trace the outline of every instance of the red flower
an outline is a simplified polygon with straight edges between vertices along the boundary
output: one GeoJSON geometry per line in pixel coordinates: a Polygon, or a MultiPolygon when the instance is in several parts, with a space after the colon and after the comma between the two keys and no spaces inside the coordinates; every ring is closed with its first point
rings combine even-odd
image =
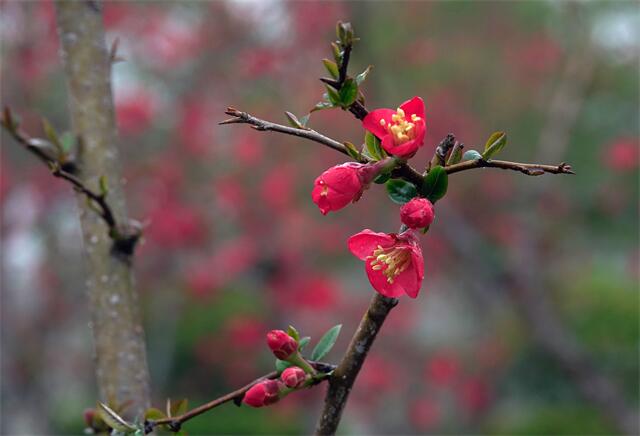
{"type": "Polygon", "coordinates": [[[386,163],[381,161],[374,164],[362,164],[350,162],[330,168],[321,174],[314,182],[314,188],[312,192],[312,198],[314,202],[319,208],[322,214],[326,215],[329,211],[333,211],[341,209],[360,198],[363,192],[377,175],[386,163]]]}
{"type": "Polygon", "coordinates": [[[419,97],[415,97],[400,105],[400,107],[395,111],[391,109],[377,109],[367,114],[363,121],[363,127],[372,133],[382,141],[382,146],[388,153],[405,159],[412,157],[423,144],[426,130],[424,115],[425,109],[423,100],[419,97]]]}
{"type": "Polygon", "coordinates": [[[400,209],[400,215],[402,223],[412,229],[424,228],[430,226],[434,218],[434,211],[433,204],[428,200],[424,198],[414,198],[403,205],[400,209]]]}
{"type": "Polygon", "coordinates": [[[279,382],[275,380],[265,380],[251,387],[245,394],[243,401],[246,404],[253,407],[263,407],[274,403],[279,400],[280,386],[281,386],[279,382]]]}
{"type": "Polygon", "coordinates": [[[366,262],[366,271],[370,282],[376,291],[387,297],[397,297],[405,293],[412,298],[416,298],[419,292],[424,275],[424,264],[422,252],[417,239],[411,230],[400,234],[375,233],[367,228],[361,232],[349,238],[348,242],[349,250],[357,257],[366,262]]]}
{"type": "Polygon", "coordinates": [[[281,379],[287,387],[292,388],[297,388],[301,386],[305,382],[306,378],[306,374],[304,370],[295,366],[286,368],[281,375],[281,379]]]}
{"type": "Polygon", "coordinates": [[[290,357],[298,349],[298,345],[297,341],[284,331],[280,330],[272,330],[267,335],[267,342],[269,347],[278,359],[284,360],[290,357]]]}

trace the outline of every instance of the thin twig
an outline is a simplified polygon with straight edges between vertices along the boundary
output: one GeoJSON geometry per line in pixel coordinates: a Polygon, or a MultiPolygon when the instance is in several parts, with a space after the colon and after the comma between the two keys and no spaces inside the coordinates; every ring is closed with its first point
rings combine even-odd
{"type": "Polygon", "coordinates": [[[71,184],[75,190],[86,196],[89,201],[98,206],[93,208],[106,224],[108,228],[108,233],[114,243],[114,252],[128,256],[132,254],[136,243],[140,236],[140,229],[132,223],[125,227],[118,224],[112,209],[107,200],[106,192],[98,193],[92,190],[80,179],[74,173],[77,169],[74,163],[70,161],[62,162],[62,160],[47,153],[42,146],[47,143],[47,141],[32,137],[18,128],[8,107],[5,107],[3,118],[0,123],[13,138],[17,142],[48,166],[53,176],[65,180],[71,184]]]}
{"type": "MultiPolygon", "coordinates": [[[[228,402],[233,401],[239,405],[247,391],[253,386],[265,380],[278,378],[279,372],[273,371],[256,379],[244,386],[238,389],[224,395],[175,417],[164,418],[156,420],[149,420],[145,422],[145,433],[150,433],[158,426],[164,425],[168,426],[171,431],[178,432],[183,424],[187,421],[210,410],[228,402]]],[[[335,370],[336,366],[328,363],[309,361],[310,364],[317,370],[325,374],[335,370]]]]}
{"type": "Polygon", "coordinates": [[[498,160],[492,160],[477,159],[462,162],[445,167],[446,173],[451,174],[471,169],[482,168],[496,168],[517,171],[530,176],[537,176],[545,173],[554,174],[575,174],[572,170],[571,166],[563,162],[558,165],[530,164],[498,160]]]}

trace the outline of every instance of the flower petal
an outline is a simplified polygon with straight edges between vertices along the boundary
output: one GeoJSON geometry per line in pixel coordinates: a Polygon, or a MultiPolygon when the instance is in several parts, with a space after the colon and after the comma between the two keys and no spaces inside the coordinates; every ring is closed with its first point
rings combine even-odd
{"type": "Polygon", "coordinates": [[[378,292],[386,297],[395,298],[402,296],[405,292],[402,286],[398,282],[397,280],[392,283],[388,283],[387,277],[383,274],[382,270],[373,270],[371,264],[372,258],[366,261],[366,270],[368,278],[373,288],[378,292]]]}
{"type": "Polygon", "coordinates": [[[411,122],[411,115],[416,115],[424,120],[425,114],[425,105],[423,99],[417,96],[411,99],[406,101],[399,106],[405,113],[407,119],[411,122]]]}
{"type": "Polygon", "coordinates": [[[387,123],[391,123],[392,119],[391,118],[394,113],[396,112],[390,109],[383,108],[381,109],[377,109],[370,112],[366,115],[362,122],[365,129],[372,133],[381,140],[388,135],[387,129],[380,125],[380,120],[384,119],[387,123]]]}
{"type": "Polygon", "coordinates": [[[417,265],[412,262],[411,266],[397,276],[394,282],[396,284],[411,298],[416,298],[420,290],[421,285],[422,281],[422,277],[420,277],[417,265]]]}
{"type": "Polygon", "coordinates": [[[365,229],[359,233],[352,236],[348,239],[348,248],[355,256],[362,260],[366,260],[367,256],[371,255],[378,245],[385,247],[393,245],[395,241],[393,237],[385,233],[378,233],[374,232],[369,229],[365,229]]]}

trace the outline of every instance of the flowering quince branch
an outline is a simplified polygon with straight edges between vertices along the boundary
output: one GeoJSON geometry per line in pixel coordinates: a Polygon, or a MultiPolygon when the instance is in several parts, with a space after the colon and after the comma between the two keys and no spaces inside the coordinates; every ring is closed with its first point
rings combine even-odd
{"type": "MultiPolygon", "coordinates": [[[[65,149],[62,142],[48,122],[43,122],[45,131],[49,139],[33,138],[21,130],[9,107],[5,107],[0,123],[3,127],[16,141],[46,164],[50,169],[53,176],[65,180],[71,184],[76,191],[82,193],[87,199],[92,208],[102,219],[108,227],[108,233],[113,242],[112,253],[126,259],[130,258],[141,235],[141,226],[136,222],[131,220],[125,225],[118,223],[112,210],[107,200],[108,188],[105,177],[100,178],[100,192],[93,191],[81,180],[76,176],[78,169],[72,157],[65,149]]],[[[77,139],[78,149],[82,147],[81,137],[77,139]]]]}
{"type": "MultiPolygon", "coordinates": [[[[365,262],[365,271],[372,286],[377,292],[370,304],[340,363],[330,377],[324,407],[317,425],[316,434],[335,434],[350,391],[369,350],[387,316],[403,293],[414,299],[418,296],[424,276],[424,262],[418,234],[427,232],[435,216],[433,204],[447,193],[448,175],[476,168],[495,168],[517,171],[530,176],[545,174],[573,174],[571,167],[565,163],[557,165],[526,164],[491,159],[506,146],[506,133],[497,131],[489,137],[482,153],[471,149],[462,155],[463,146],[451,133],[439,144],[423,175],[418,172],[407,163],[423,145],[426,131],[425,106],[421,97],[414,97],[401,104],[397,109],[377,109],[369,112],[365,107],[360,85],[370,71],[370,67],[354,78],[348,75],[348,65],[355,39],[351,24],[338,22],[337,27],[337,41],[332,44],[335,62],[324,58],[323,62],[331,77],[319,79],[327,86],[324,100],[318,103],[310,112],[333,108],[348,110],[361,121],[366,133],[362,150],[358,151],[353,144],[339,142],[306,127],[310,114],[300,120],[290,113],[286,114],[294,127],[288,127],[263,120],[229,107],[225,113],[234,117],[219,124],[248,124],[259,131],[274,131],[315,141],[350,157],[358,162],[338,165],[328,169],[315,180],[311,198],[323,214],[339,210],[358,200],[372,183],[384,183],[392,201],[401,204],[400,217],[402,224],[399,233],[380,233],[367,229],[349,238],[348,246],[353,255],[365,262]]],[[[278,391],[274,384],[261,390],[268,395],[261,405],[271,404],[269,393],[278,391]]]]}
{"type": "MultiPolygon", "coordinates": [[[[299,381],[300,375],[296,372],[292,376],[291,372],[287,373],[288,367],[280,375],[279,371],[273,371],[258,378],[238,389],[228,393],[211,401],[177,416],[154,419],[147,419],[144,425],[144,429],[145,433],[149,433],[158,427],[165,426],[171,431],[178,432],[184,423],[206,412],[231,401],[240,406],[248,392],[254,387],[266,381],[273,381],[279,377],[283,378],[283,382],[288,388],[300,389],[302,385],[299,381]],[[295,383],[290,380],[295,379],[295,383]]],[[[309,364],[322,376],[317,383],[326,380],[326,375],[335,369],[335,365],[322,362],[309,361],[309,364]]]]}

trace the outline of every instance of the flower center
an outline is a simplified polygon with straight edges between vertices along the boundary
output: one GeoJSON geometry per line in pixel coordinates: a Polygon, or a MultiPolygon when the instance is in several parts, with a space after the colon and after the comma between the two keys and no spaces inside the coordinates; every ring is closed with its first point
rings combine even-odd
{"type": "Polygon", "coordinates": [[[378,248],[373,251],[372,255],[368,256],[367,259],[373,259],[371,263],[373,270],[382,270],[382,272],[387,278],[388,283],[392,284],[397,276],[408,268],[411,262],[411,257],[408,249],[394,247],[384,248],[378,244],[378,248]]]}
{"type": "Polygon", "coordinates": [[[398,108],[395,114],[392,115],[390,124],[384,119],[380,119],[380,125],[384,127],[392,136],[394,140],[394,144],[397,146],[415,138],[416,134],[415,123],[421,119],[420,117],[414,114],[411,117],[410,122],[406,117],[404,110],[400,108],[398,108]]]}
{"type": "Polygon", "coordinates": [[[329,188],[323,180],[321,180],[317,183],[321,186],[322,186],[322,190],[320,194],[321,196],[325,196],[325,198],[328,194],[329,188]]]}

